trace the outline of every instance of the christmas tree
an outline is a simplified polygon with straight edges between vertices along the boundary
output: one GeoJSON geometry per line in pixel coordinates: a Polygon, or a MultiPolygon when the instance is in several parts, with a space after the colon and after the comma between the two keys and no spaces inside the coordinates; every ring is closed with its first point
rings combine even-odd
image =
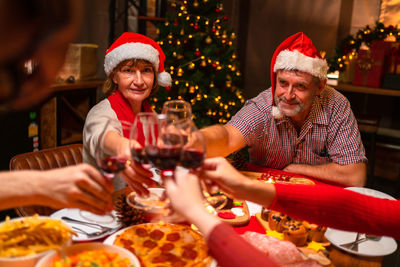
{"type": "Polygon", "coordinates": [[[171,10],[166,17],[166,21],[158,29],[158,41],[166,56],[165,67],[171,74],[173,82],[172,86],[168,88],[161,88],[152,100],[153,106],[159,113],[164,102],[171,99],[182,99],[192,104],[193,119],[198,127],[227,122],[240,108],[245,103],[239,85],[241,81],[241,75],[234,45],[235,35],[228,22],[228,16],[224,14],[223,6],[220,0],[197,0],[187,1],[176,0],[170,2],[171,10]]]}

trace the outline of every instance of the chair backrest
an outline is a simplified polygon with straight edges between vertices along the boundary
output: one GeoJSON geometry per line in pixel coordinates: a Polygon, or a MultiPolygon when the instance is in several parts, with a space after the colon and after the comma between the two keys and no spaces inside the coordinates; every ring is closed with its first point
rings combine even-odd
{"type": "MultiPolygon", "coordinates": [[[[16,170],[46,170],[63,167],[74,165],[82,163],[82,144],[72,144],[53,148],[45,149],[38,151],[25,153],[14,156],[10,161],[9,167],[11,171],[16,170]]],[[[30,216],[36,213],[40,215],[49,215],[55,211],[55,210],[48,207],[40,206],[27,206],[25,207],[20,207],[16,208],[17,214],[21,216],[30,216]]]]}
{"type": "Polygon", "coordinates": [[[64,167],[77,164],[82,163],[82,144],[73,144],[69,145],[46,149],[38,151],[25,153],[14,156],[10,161],[10,170],[46,170],[56,168],[64,167]]]}

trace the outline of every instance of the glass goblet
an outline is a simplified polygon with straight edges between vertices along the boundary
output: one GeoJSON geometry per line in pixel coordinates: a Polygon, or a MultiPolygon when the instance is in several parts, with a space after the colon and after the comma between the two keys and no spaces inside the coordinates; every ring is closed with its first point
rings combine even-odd
{"type": "Polygon", "coordinates": [[[108,119],[103,128],[99,137],[95,153],[96,159],[96,163],[103,175],[109,178],[114,178],[116,174],[125,169],[130,163],[129,156],[122,151],[117,151],[110,146],[107,142],[107,139],[112,132],[119,134],[124,131],[129,131],[131,125],[129,122],[121,121],[114,119],[108,119]]]}
{"type": "Polygon", "coordinates": [[[169,100],[171,101],[166,101],[163,105],[162,112],[163,114],[167,114],[174,115],[178,121],[186,120],[187,119],[191,120],[192,118],[192,114],[191,105],[187,102],[183,100],[169,100]]]}

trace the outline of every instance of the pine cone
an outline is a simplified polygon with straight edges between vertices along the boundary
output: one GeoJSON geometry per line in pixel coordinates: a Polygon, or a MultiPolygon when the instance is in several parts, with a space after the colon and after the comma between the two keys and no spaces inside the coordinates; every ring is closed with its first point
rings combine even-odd
{"type": "Polygon", "coordinates": [[[117,220],[125,227],[142,223],[144,222],[144,211],[131,207],[126,201],[126,195],[122,193],[117,199],[115,204],[115,208],[117,213],[117,220]]]}

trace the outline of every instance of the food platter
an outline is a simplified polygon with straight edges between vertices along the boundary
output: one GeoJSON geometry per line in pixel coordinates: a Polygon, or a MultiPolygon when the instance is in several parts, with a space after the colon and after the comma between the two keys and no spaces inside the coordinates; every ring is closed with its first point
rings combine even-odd
{"type": "Polygon", "coordinates": [[[0,224],[0,236],[2,237],[0,240],[0,267],[6,267],[10,266],[17,267],[33,267],[38,260],[58,248],[68,246],[71,242],[71,238],[72,232],[69,226],[62,222],[63,221],[53,219],[46,216],[38,216],[37,215],[30,217],[20,217],[5,221],[0,224]],[[52,238],[48,238],[47,236],[52,236],[52,238]]]}
{"type": "MultiPolygon", "coordinates": [[[[207,251],[206,247],[200,250],[201,244],[205,242],[200,234],[186,225],[177,224],[155,223],[147,223],[145,224],[141,224],[124,228],[111,235],[104,240],[104,244],[113,245],[124,245],[128,242],[135,254],[142,262],[150,261],[152,256],[151,253],[155,253],[154,257],[161,256],[156,254],[168,243],[174,244],[173,253],[177,253],[179,256],[179,250],[183,247],[187,247],[189,244],[189,240],[193,240],[190,236],[194,237],[196,241],[194,247],[191,241],[189,246],[197,248],[196,251],[201,255],[205,254],[201,254],[207,251]],[[143,247],[137,244],[145,244],[149,240],[154,241],[158,245],[149,251],[149,252],[145,251],[143,247]],[[182,233],[182,238],[175,241],[167,241],[167,235],[173,233],[182,233]],[[141,236],[137,234],[138,228],[146,229],[149,235],[141,236]],[[162,231],[165,235],[158,238],[152,237],[152,233],[162,231]],[[130,244],[132,242],[139,242],[136,244],[130,244]],[[124,237],[127,237],[126,241],[124,241],[124,237]],[[143,259],[140,255],[145,255],[143,259]],[[150,232],[148,229],[154,229],[150,232]]],[[[211,256],[205,257],[204,265],[198,262],[196,266],[215,267],[217,266],[216,261],[211,256]]],[[[162,265],[169,266],[166,262],[162,265]]],[[[129,245],[127,250],[130,250],[129,245]]]]}

